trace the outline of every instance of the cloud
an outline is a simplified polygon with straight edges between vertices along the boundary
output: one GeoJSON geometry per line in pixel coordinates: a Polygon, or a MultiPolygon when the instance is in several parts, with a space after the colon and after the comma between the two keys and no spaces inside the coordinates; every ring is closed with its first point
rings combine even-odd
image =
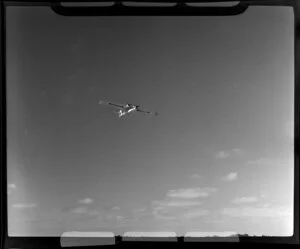
{"type": "Polygon", "coordinates": [[[121,208],[117,206],[114,206],[110,209],[116,211],[121,209],[121,208]]]}
{"type": "Polygon", "coordinates": [[[124,216],[118,215],[116,217],[117,222],[118,221],[122,221],[126,218],[124,216]]]}
{"type": "Polygon", "coordinates": [[[203,209],[199,209],[200,202],[171,202],[157,201],[153,203],[153,212],[152,212],[155,218],[161,220],[167,220],[186,219],[193,219],[209,215],[210,211],[203,209]]]}
{"type": "Polygon", "coordinates": [[[230,154],[223,151],[221,151],[217,153],[216,156],[217,159],[224,159],[230,156],[230,154]]]}
{"type": "Polygon", "coordinates": [[[86,206],[79,206],[81,207],[77,207],[71,210],[71,213],[80,214],[84,214],[88,213],[88,210],[86,206]]]}
{"type": "Polygon", "coordinates": [[[261,158],[247,161],[248,166],[249,165],[262,166],[275,166],[290,165],[291,162],[292,161],[285,158],[281,158],[277,159],[269,157],[263,157],[261,158]]]}
{"type": "Polygon", "coordinates": [[[174,214],[174,208],[168,207],[168,202],[166,201],[153,201],[152,204],[152,213],[155,219],[162,220],[173,220],[177,219],[178,211],[178,209],[177,209],[174,214]]]}
{"type": "Polygon", "coordinates": [[[99,216],[99,217],[103,215],[103,211],[101,210],[93,209],[89,209],[88,206],[78,206],[69,210],[70,213],[80,215],[95,216],[99,216]]]}
{"type": "Polygon", "coordinates": [[[217,190],[210,188],[206,188],[202,189],[198,188],[190,188],[188,189],[183,189],[173,190],[169,191],[165,200],[152,201],[152,213],[155,218],[161,220],[166,220],[187,219],[194,218],[206,215],[208,214],[208,210],[198,209],[203,203],[195,199],[198,197],[204,197],[208,196],[212,192],[217,190]]]}
{"type": "Polygon", "coordinates": [[[230,173],[224,177],[223,178],[224,181],[231,181],[236,180],[238,176],[237,172],[232,172],[230,173]]]}
{"type": "Polygon", "coordinates": [[[201,202],[197,201],[185,201],[177,202],[171,201],[173,202],[169,202],[168,201],[167,206],[172,207],[185,207],[198,206],[202,204],[201,202]]]}
{"type": "Polygon", "coordinates": [[[154,208],[152,214],[153,212],[153,214],[155,218],[156,219],[163,220],[161,219],[166,220],[173,220],[177,219],[177,217],[173,215],[172,215],[163,209],[161,208],[154,208]]]}
{"type": "Polygon", "coordinates": [[[102,216],[103,214],[103,212],[98,210],[88,210],[87,214],[93,216],[102,216]]]}
{"type": "Polygon", "coordinates": [[[13,183],[11,183],[7,185],[7,195],[9,195],[18,187],[13,183]]]}
{"type": "Polygon", "coordinates": [[[203,204],[198,198],[203,197],[207,197],[212,193],[216,191],[216,188],[211,188],[205,187],[207,188],[182,188],[168,191],[164,200],[160,200],[152,201],[152,206],[151,206],[153,218],[160,220],[168,220],[173,221],[171,220],[186,219],[195,218],[207,215],[210,211],[198,208],[203,204]]]}
{"type": "Polygon", "coordinates": [[[288,167],[286,168],[293,166],[294,162],[294,159],[292,155],[291,154],[285,155],[284,156],[285,152],[284,151],[282,156],[278,158],[266,157],[262,157],[254,160],[250,160],[245,163],[249,166],[254,167],[274,167],[272,168],[279,167],[288,167]]]}
{"type": "Polygon", "coordinates": [[[228,151],[229,152],[223,151],[221,151],[216,154],[216,158],[219,159],[224,159],[230,156],[241,156],[245,153],[244,152],[242,149],[236,148],[234,150],[233,148],[230,152],[228,151]]]}
{"type": "Polygon", "coordinates": [[[278,161],[276,161],[273,159],[266,157],[262,158],[260,158],[255,160],[251,160],[247,162],[247,164],[252,165],[267,165],[275,163],[278,163],[278,161]]]}
{"type": "Polygon", "coordinates": [[[78,203],[83,204],[89,204],[93,203],[93,200],[89,198],[84,198],[86,199],[79,200],[78,203]]]}
{"type": "Polygon", "coordinates": [[[22,209],[26,209],[35,208],[37,205],[33,203],[19,203],[17,204],[13,204],[12,206],[13,208],[22,209]]]}
{"type": "Polygon", "coordinates": [[[197,174],[194,174],[190,177],[196,179],[202,178],[201,177],[201,175],[197,174]]]}
{"type": "Polygon", "coordinates": [[[185,207],[198,206],[202,204],[202,202],[198,201],[181,201],[168,200],[164,201],[153,201],[153,204],[162,207],[185,207]]]}
{"type": "Polygon", "coordinates": [[[134,218],[132,218],[136,221],[140,221],[141,219],[144,220],[148,218],[152,218],[152,214],[151,213],[147,207],[143,207],[141,208],[136,208],[132,209],[132,213],[134,218]]]}
{"type": "Polygon", "coordinates": [[[206,197],[210,195],[211,193],[216,191],[216,189],[214,188],[179,188],[181,189],[177,189],[168,191],[167,196],[171,198],[182,198],[191,199],[201,197],[206,197]]]}
{"type": "Polygon", "coordinates": [[[232,201],[232,203],[237,204],[253,203],[257,202],[258,200],[258,198],[254,196],[249,196],[251,197],[245,197],[237,198],[232,201]]]}
{"type": "Polygon", "coordinates": [[[245,207],[224,208],[221,212],[221,214],[232,217],[236,217],[243,218],[247,217],[252,218],[252,217],[261,218],[276,218],[285,217],[293,215],[293,208],[288,206],[270,207],[259,207],[243,206],[245,207]]]}
{"type": "Polygon", "coordinates": [[[244,152],[240,149],[238,148],[236,148],[232,150],[235,154],[240,155],[244,154],[242,153],[244,152]]]}
{"type": "Polygon", "coordinates": [[[62,211],[63,213],[75,215],[80,217],[80,216],[88,218],[89,217],[96,217],[100,219],[102,219],[102,218],[105,213],[105,211],[101,208],[103,207],[93,208],[92,207],[90,204],[94,202],[91,198],[84,198],[86,199],[81,199],[74,203],[70,205],[62,207],[62,211]]]}
{"type": "Polygon", "coordinates": [[[147,210],[147,208],[145,207],[141,207],[143,208],[136,208],[131,211],[135,212],[139,212],[137,213],[142,212],[146,212],[147,210]]]}
{"type": "Polygon", "coordinates": [[[8,189],[16,189],[17,188],[16,184],[12,183],[11,183],[9,184],[8,185],[8,189]]]}
{"type": "Polygon", "coordinates": [[[267,194],[263,192],[260,193],[260,198],[264,199],[265,198],[267,197],[267,194]]]}
{"type": "Polygon", "coordinates": [[[182,216],[183,218],[192,219],[200,217],[209,215],[210,213],[210,211],[209,210],[201,209],[196,209],[198,210],[194,210],[188,211],[189,212],[183,214],[182,216]]]}

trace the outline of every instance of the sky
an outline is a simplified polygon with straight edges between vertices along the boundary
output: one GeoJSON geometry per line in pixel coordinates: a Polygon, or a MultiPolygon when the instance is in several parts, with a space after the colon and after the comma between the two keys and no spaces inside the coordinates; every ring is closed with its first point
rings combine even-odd
{"type": "Polygon", "coordinates": [[[8,166],[8,230],[10,236],[58,236],[69,231],[108,232],[121,235],[126,232],[174,232],[179,236],[189,233],[218,233],[231,231],[256,235],[293,235],[293,100],[293,8],[283,7],[252,7],[239,16],[223,17],[65,17],[57,15],[47,7],[7,7],[7,113],[8,141],[7,150],[8,166]],[[112,107],[98,105],[99,100],[137,104],[146,110],[159,112],[158,116],[136,113],[121,119],[117,118],[112,107]]]}

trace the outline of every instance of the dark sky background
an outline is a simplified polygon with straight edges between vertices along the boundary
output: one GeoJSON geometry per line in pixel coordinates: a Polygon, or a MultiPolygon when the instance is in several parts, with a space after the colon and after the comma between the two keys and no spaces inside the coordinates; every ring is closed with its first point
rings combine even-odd
{"type": "Polygon", "coordinates": [[[129,231],[174,231],[179,235],[191,231],[213,232],[234,231],[241,233],[279,235],[292,233],[293,175],[293,13],[291,8],[273,8],[252,7],[242,15],[230,17],[65,17],[56,15],[47,7],[8,7],[7,12],[7,89],[8,117],[8,179],[9,235],[59,236],[66,231],[110,231],[120,234],[129,231]],[[160,112],[158,117],[138,113],[118,120],[112,108],[98,105],[98,101],[103,99],[119,103],[131,103],[140,105],[146,110],[160,112]]]}

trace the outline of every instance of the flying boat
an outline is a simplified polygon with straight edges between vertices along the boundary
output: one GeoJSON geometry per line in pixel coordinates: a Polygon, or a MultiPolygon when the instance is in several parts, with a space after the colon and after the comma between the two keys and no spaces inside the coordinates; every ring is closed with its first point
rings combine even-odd
{"type": "Polygon", "coordinates": [[[104,104],[108,106],[116,108],[117,109],[113,112],[120,118],[124,116],[138,112],[147,114],[151,114],[155,116],[159,115],[158,114],[156,111],[154,112],[143,110],[140,107],[140,105],[136,105],[128,103],[122,104],[115,103],[107,101],[102,100],[98,102],[100,103],[98,104],[104,104]]]}

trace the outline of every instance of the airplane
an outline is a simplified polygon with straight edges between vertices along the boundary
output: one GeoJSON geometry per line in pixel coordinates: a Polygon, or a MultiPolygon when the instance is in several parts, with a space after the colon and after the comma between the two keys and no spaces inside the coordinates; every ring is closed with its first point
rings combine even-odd
{"type": "Polygon", "coordinates": [[[122,104],[118,104],[102,100],[101,101],[100,99],[99,104],[104,104],[117,108],[117,112],[116,110],[115,112],[118,116],[120,118],[123,116],[131,114],[135,112],[140,112],[148,114],[154,114],[156,117],[158,114],[157,112],[153,112],[142,110],[139,107],[139,105],[135,105],[127,103],[123,105],[122,104]]]}

